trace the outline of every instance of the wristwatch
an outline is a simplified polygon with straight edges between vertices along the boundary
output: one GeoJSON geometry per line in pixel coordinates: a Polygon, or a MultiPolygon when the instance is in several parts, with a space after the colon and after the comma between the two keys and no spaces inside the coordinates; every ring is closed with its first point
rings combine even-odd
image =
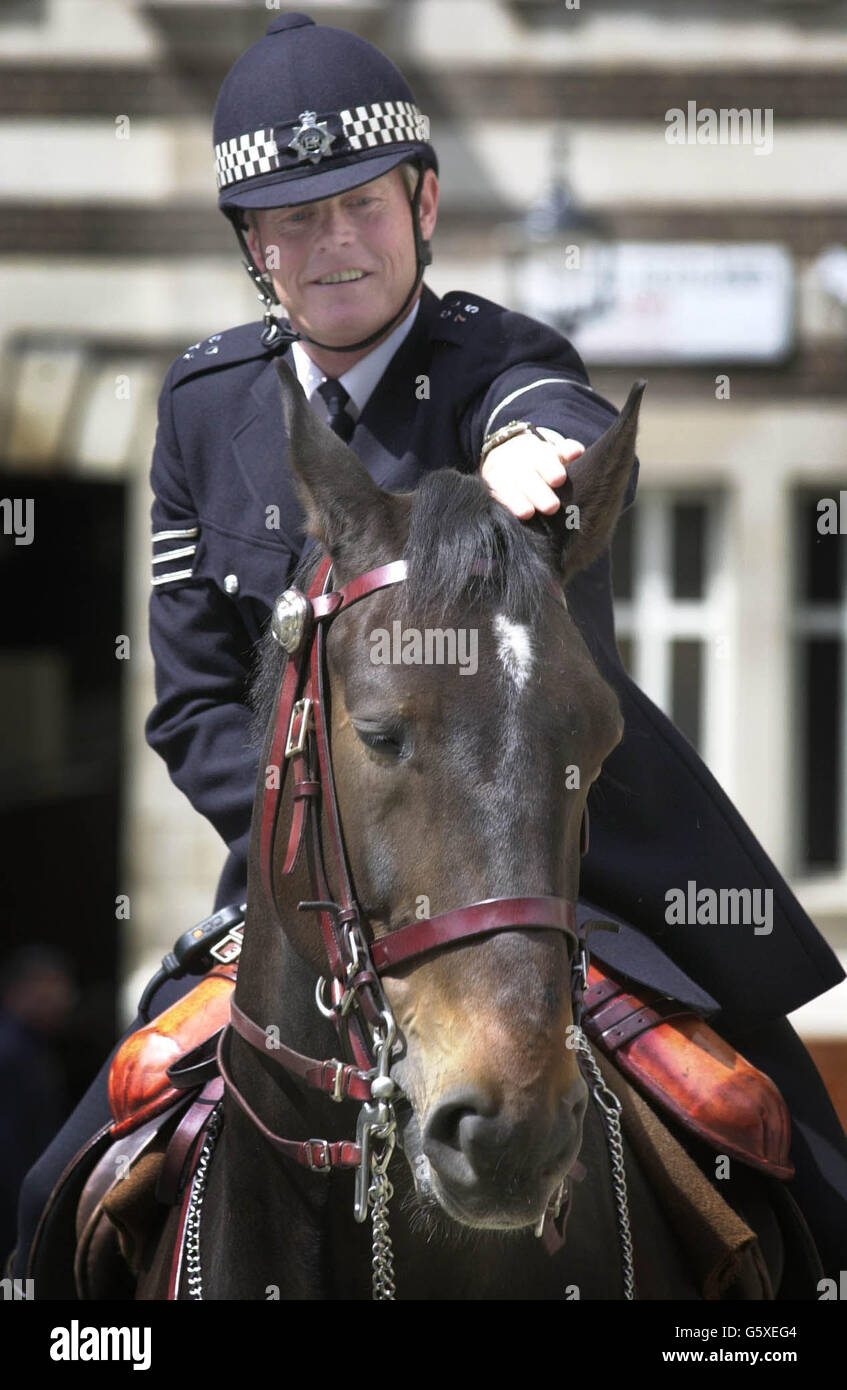
{"type": "Polygon", "coordinates": [[[512,420],[494,432],[485,437],[480,454],[480,464],[482,464],[490,450],[498,446],[502,443],[522,433],[528,432],[533,434],[543,442],[547,442],[536,427],[532,423],[525,421],[512,420]]]}

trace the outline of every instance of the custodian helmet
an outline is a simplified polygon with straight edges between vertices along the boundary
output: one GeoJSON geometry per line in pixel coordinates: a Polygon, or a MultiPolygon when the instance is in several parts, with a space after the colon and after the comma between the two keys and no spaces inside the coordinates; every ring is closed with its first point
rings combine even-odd
{"type": "Polygon", "coordinates": [[[245,239],[243,210],[300,204],[329,197],[376,179],[404,161],[415,164],[419,173],[411,205],[417,264],[416,281],[395,317],[362,342],[343,346],[316,344],[337,351],[355,351],[379,339],[405,312],[431,259],[430,244],[421,237],[418,213],[425,169],[438,170],[438,160],[429,139],[429,118],[421,113],[400,70],[371,43],[345,30],[317,23],[303,13],[285,13],[270,21],[265,35],[240,56],[223,81],[214,112],[213,135],[220,208],[231,221],[245,257],[245,265],[265,305],[264,344],[283,347],[296,338],[316,341],[281,325],[270,310],[278,302],[271,280],[254,263],[245,239]]]}

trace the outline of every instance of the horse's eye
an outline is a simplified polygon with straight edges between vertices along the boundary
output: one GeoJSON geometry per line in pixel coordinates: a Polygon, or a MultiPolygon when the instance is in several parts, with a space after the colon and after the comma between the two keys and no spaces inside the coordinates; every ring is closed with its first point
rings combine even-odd
{"type": "Polygon", "coordinates": [[[365,745],[377,752],[398,759],[408,756],[411,751],[411,742],[403,728],[388,727],[376,728],[362,724],[354,723],[354,727],[358,736],[365,745]]]}

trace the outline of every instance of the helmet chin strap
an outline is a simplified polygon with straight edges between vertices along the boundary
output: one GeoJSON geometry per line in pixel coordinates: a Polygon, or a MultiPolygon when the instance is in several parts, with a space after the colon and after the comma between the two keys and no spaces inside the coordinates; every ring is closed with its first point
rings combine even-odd
{"type": "Polygon", "coordinates": [[[422,236],[419,219],[419,207],[425,171],[422,165],[419,169],[417,183],[410,205],[411,209],[416,259],[416,277],[403,303],[394,316],[369,336],[353,344],[342,345],[323,343],[280,323],[272,311],[274,304],[280,304],[269,277],[263,276],[256,265],[237,217],[231,218],[240,245],[245,257],[243,264],[265,307],[263,329],[259,337],[266,348],[285,351],[293,341],[304,341],[331,352],[354,352],[373,345],[401,320],[412,301],[422,281],[425,269],[433,260],[429,241],[422,236]]]}

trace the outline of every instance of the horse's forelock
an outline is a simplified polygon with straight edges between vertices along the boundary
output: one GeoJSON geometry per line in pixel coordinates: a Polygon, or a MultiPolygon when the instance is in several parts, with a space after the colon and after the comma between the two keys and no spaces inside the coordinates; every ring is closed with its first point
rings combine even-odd
{"type": "Polygon", "coordinates": [[[475,600],[492,603],[514,622],[529,622],[544,601],[552,561],[546,536],[532,530],[493,497],[483,479],[443,468],[424,477],[415,496],[404,555],[407,563],[407,578],[401,603],[406,618],[437,612],[442,616],[475,600]],[[491,561],[489,573],[481,575],[474,569],[478,561],[491,561]]]}

